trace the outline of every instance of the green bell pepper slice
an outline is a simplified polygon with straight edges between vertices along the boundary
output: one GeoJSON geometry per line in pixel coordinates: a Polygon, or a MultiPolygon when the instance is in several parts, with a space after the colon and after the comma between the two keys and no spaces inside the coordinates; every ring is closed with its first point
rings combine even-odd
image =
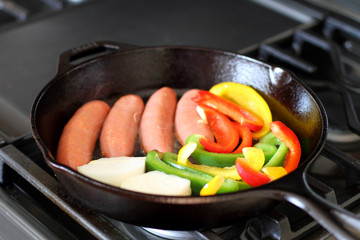
{"type": "MultiPolygon", "coordinates": [[[[207,184],[214,176],[194,169],[190,169],[179,165],[175,168],[174,162],[177,162],[173,158],[177,159],[177,154],[173,155],[170,153],[163,153],[153,150],[147,154],[146,159],[146,170],[149,171],[157,170],[169,174],[176,175],[180,177],[186,178],[190,180],[193,194],[198,195],[205,184],[207,184]],[[173,162],[172,164],[168,164],[164,161],[173,162]]],[[[238,181],[228,179],[227,178],[218,192],[219,194],[224,193],[235,192],[240,190],[245,189],[246,185],[242,184],[238,181]]]]}
{"type": "Polygon", "coordinates": [[[261,138],[259,139],[259,143],[265,143],[275,145],[277,146],[281,144],[281,141],[277,138],[276,138],[272,132],[270,132],[268,133],[261,138]]]}
{"type": "MultiPolygon", "coordinates": [[[[199,193],[203,186],[211,180],[215,175],[204,172],[190,167],[191,166],[182,165],[177,163],[177,154],[168,152],[165,152],[163,155],[162,161],[169,165],[173,167],[196,175],[198,174],[204,176],[203,180],[200,184],[201,188],[199,189],[199,193]]],[[[233,192],[243,190],[250,188],[250,186],[244,182],[242,181],[237,181],[230,178],[225,178],[225,180],[221,187],[218,191],[219,194],[233,192]]]]}
{"type": "MultiPolygon", "coordinates": [[[[191,142],[196,142],[197,146],[195,150],[191,155],[191,156],[197,163],[206,165],[210,166],[221,167],[230,167],[235,165],[236,158],[244,158],[244,153],[215,153],[204,150],[206,149],[200,144],[199,139],[204,136],[196,134],[192,134],[186,139],[185,143],[187,144],[191,142]]],[[[261,144],[257,146],[264,151],[265,159],[267,161],[274,155],[277,150],[275,146],[273,147],[269,146],[265,147],[266,146],[261,144]]]]}
{"type": "Polygon", "coordinates": [[[288,147],[283,143],[271,132],[269,132],[260,139],[258,144],[256,144],[257,146],[261,148],[262,147],[266,148],[272,145],[274,147],[278,146],[276,152],[272,155],[270,159],[265,161],[265,163],[264,167],[268,167],[283,166],[283,163],[286,155],[288,151],[288,147]]]}
{"type": "Polygon", "coordinates": [[[265,163],[269,162],[270,158],[271,159],[278,149],[275,145],[267,143],[258,143],[253,146],[256,148],[258,148],[263,150],[265,157],[265,163]]]}
{"type": "Polygon", "coordinates": [[[215,153],[207,151],[200,143],[199,140],[203,136],[196,134],[192,134],[186,139],[185,143],[187,144],[191,142],[196,142],[197,146],[195,150],[191,155],[191,156],[197,163],[206,165],[210,166],[221,167],[229,167],[235,165],[235,160],[239,157],[243,158],[245,156],[241,153],[215,153]]]}
{"type": "Polygon", "coordinates": [[[268,167],[283,166],[283,163],[286,155],[288,151],[288,147],[283,143],[281,143],[274,155],[271,157],[269,161],[265,163],[264,167],[268,167]]]}

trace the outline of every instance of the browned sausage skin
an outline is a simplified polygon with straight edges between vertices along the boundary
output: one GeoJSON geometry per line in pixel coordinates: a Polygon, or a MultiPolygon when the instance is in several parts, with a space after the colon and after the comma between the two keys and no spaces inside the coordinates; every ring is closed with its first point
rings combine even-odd
{"type": "Polygon", "coordinates": [[[65,126],[60,138],[57,151],[57,161],[74,169],[77,170],[77,167],[86,164],[91,161],[97,139],[100,133],[103,123],[110,109],[108,104],[99,100],[94,100],[84,104],[78,109],[65,126]]]}
{"type": "Polygon", "coordinates": [[[181,145],[185,145],[185,141],[189,135],[194,134],[199,134],[204,136],[208,139],[214,139],[213,134],[207,122],[201,118],[196,109],[198,105],[191,99],[198,94],[199,89],[191,89],[184,93],[184,94],[180,99],[177,105],[175,116],[175,124],[174,122],[175,130],[175,134],[178,140],[181,145]]]}
{"type": "Polygon", "coordinates": [[[174,118],[177,101],[177,96],[176,92],[172,89],[168,87],[163,87],[155,92],[149,99],[145,106],[145,107],[141,121],[139,134],[142,146],[145,152],[147,153],[152,150],[155,149],[162,152],[174,152],[174,136],[173,134],[174,118]]]}
{"type": "Polygon", "coordinates": [[[112,107],[104,123],[101,133],[99,142],[102,155],[105,157],[131,156],[134,154],[137,135],[140,122],[141,118],[144,108],[144,104],[142,98],[136,95],[131,94],[120,97],[112,107]]]}

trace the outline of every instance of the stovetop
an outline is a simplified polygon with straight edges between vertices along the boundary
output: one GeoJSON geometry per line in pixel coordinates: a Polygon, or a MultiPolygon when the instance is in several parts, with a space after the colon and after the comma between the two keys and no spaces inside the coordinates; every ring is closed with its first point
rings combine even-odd
{"type": "MultiPolygon", "coordinates": [[[[2,76],[0,80],[0,111],[4,113],[0,119],[0,155],[1,163],[0,214],[0,234],[8,232],[11,237],[46,239],[165,239],[288,239],[292,238],[331,239],[330,235],[302,211],[286,203],[280,205],[265,215],[224,228],[185,232],[165,232],[160,230],[146,229],[113,220],[87,209],[66,193],[45,163],[31,136],[29,113],[34,98],[44,85],[53,78],[56,73],[58,56],[64,51],[93,41],[108,40],[142,46],[169,45],[198,46],[233,51],[276,65],[281,66],[292,72],[313,89],[322,101],[329,115],[329,137],[326,147],[330,152],[340,150],[348,153],[356,159],[360,159],[359,112],[351,110],[359,109],[360,69],[360,8],[356,1],[341,1],[341,9],[337,0],[315,0],[299,1],[295,0],[243,1],[155,1],[107,0],[74,1],[37,0],[43,4],[49,4],[45,11],[40,11],[41,7],[28,11],[25,19],[10,20],[0,27],[0,68],[2,76]],[[337,85],[339,80],[347,82],[344,88],[337,85]],[[347,119],[353,119],[349,125],[347,119]]],[[[360,213],[360,191],[356,177],[347,169],[339,171],[339,165],[329,158],[321,156],[312,167],[308,179],[312,187],[322,196],[355,212],[360,213]]],[[[18,1],[17,6],[26,1],[18,1]]]]}

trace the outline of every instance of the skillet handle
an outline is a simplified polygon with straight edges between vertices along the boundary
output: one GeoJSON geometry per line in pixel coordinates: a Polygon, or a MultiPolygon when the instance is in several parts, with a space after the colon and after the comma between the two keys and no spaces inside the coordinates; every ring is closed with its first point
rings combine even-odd
{"type": "Polygon", "coordinates": [[[83,63],[98,57],[123,50],[135,48],[135,45],[125,44],[109,41],[95,41],[97,42],[92,42],[76,47],[64,52],[59,56],[58,65],[56,76],[58,76],[83,63]]]}
{"type": "Polygon", "coordinates": [[[337,239],[344,239],[349,240],[354,239],[360,239],[360,218],[354,214],[345,210],[338,206],[318,196],[314,193],[305,195],[293,192],[281,191],[275,191],[270,194],[278,195],[277,199],[285,200],[290,203],[307,212],[310,216],[330,233],[337,239]]]}
{"type": "MultiPolygon", "coordinates": [[[[261,194],[277,200],[286,201],[294,205],[303,210],[337,239],[360,239],[360,217],[344,209],[328,200],[325,199],[317,194],[310,186],[307,179],[307,172],[311,164],[311,162],[305,167],[304,171],[295,171],[281,179],[275,181],[273,187],[269,189],[264,188],[265,192],[259,193],[261,194]]],[[[326,151],[325,156],[329,153],[326,151]]],[[[329,151],[335,150],[333,148],[329,151]]]]}

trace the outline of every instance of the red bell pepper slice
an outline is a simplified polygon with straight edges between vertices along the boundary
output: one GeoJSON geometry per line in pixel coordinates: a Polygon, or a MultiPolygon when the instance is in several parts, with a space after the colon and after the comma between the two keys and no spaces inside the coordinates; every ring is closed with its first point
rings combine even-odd
{"type": "Polygon", "coordinates": [[[203,110],[205,114],[208,123],[214,135],[216,142],[214,142],[206,138],[200,138],[199,143],[204,146],[206,150],[210,152],[221,153],[230,153],[235,149],[238,144],[239,140],[239,133],[229,118],[212,108],[208,107],[204,105],[199,105],[203,110]]]}
{"type": "Polygon", "coordinates": [[[234,125],[237,129],[239,133],[239,135],[241,139],[241,143],[238,147],[238,148],[233,151],[233,153],[242,153],[243,148],[246,147],[251,147],[252,145],[252,134],[249,128],[245,126],[244,126],[237,122],[233,122],[234,125]]]}
{"type": "Polygon", "coordinates": [[[235,164],[237,170],[239,174],[243,181],[253,187],[257,187],[263,185],[267,183],[271,180],[266,174],[261,172],[254,169],[248,164],[248,160],[244,158],[237,158],[235,164]]]}
{"type": "Polygon", "coordinates": [[[300,161],[301,153],[301,146],[299,141],[295,133],[289,128],[281,122],[279,121],[275,121],[271,123],[270,124],[271,130],[275,137],[277,138],[289,148],[289,151],[285,157],[284,162],[284,166],[285,170],[289,173],[297,168],[298,165],[300,161]]]}
{"type": "Polygon", "coordinates": [[[198,104],[202,104],[213,108],[217,110],[227,116],[233,120],[238,122],[246,126],[251,130],[255,132],[259,131],[263,127],[264,123],[260,117],[253,113],[230,101],[209,92],[205,90],[201,90],[192,100],[198,104]]]}

